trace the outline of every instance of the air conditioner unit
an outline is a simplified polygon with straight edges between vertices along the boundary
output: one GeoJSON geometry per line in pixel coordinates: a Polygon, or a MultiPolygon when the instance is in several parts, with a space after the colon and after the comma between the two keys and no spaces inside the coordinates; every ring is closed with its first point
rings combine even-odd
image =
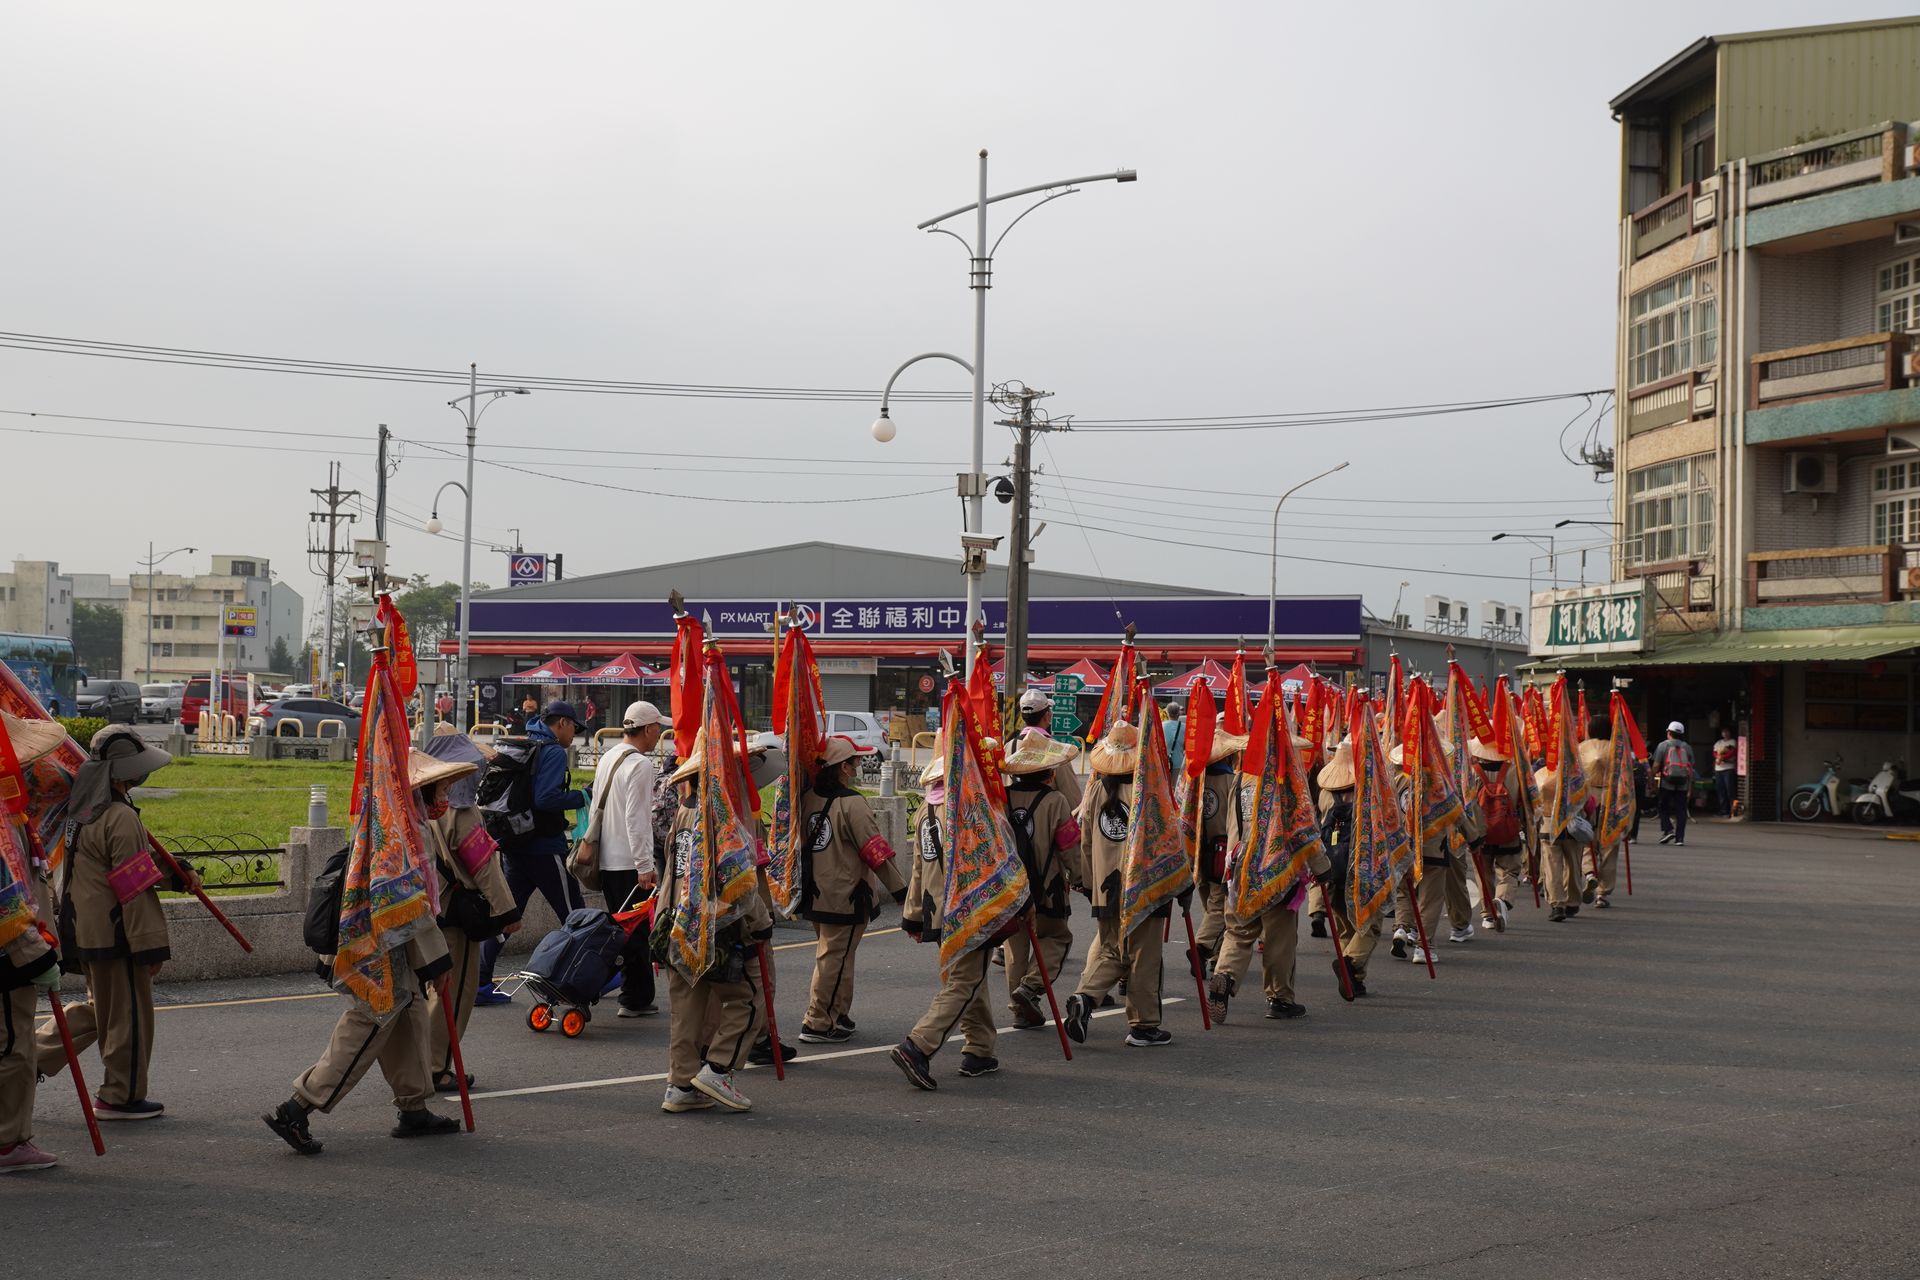
{"type": "Polygon", "coordinates": [[[1905,356],[1902,365],[1902,371],[1906,377],[1913,379],[1920,378],[1920,349],[1910,349],[1905,356]]]}
{"type": "Polygon", "coordinates": [[[1912,591],[1920,590],[1920,566],[1909,566],[1904,572],[1904,585],[1907,590],[1912,591]]]}
{"type": "Polygon", "coordinates": [[[1910,428],[1894,428],[1889,430],[1886,443],[1886,450],[1889,454],[1920,449],[1920,429],[1910,428]]]}
{"type": "Polygon", "coordinates": [[[1697,196],[1692,202],[1690,229],[1695,230],[1711,225],[1715,220],[1717,212],[1717,193],[1709,192],[1697,196]]]}
{"type": "Polygon", "coordinates": [[[1907,167],[1910,172],[1920,168],[1920,144],[1911,144],[1907,150],[1907,167]]]}
{"type": "Polygon", "coordinates": [[[1711,608],[1714,600],[1714,579],[1710,576],[1691,577],[1688,582],[1687,598],[1689,606],[1693,608],[1711,608]]]}
{"type": "Polygon", "coordinates": [[[1783,491],[1788,494],[1832,494],[1838,491],[1838,459],[1835,453],[1809,453],[1789,452],[1786,457],[1786,471],[1783,491]]]}

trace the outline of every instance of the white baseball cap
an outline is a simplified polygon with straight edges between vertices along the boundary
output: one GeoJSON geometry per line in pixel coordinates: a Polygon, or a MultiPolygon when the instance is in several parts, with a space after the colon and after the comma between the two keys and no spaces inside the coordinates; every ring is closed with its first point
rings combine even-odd
{"type": "Polygon", "coordinates": [[[1684,723],[1677,721],[1671,721],[1667,727],[1669,733],[1675,733],[1684,734],[1685,730],[1684,723]]]}
{"type": "Polygon", "coordinates": [[[1021,694],[1018,705],[1022,712],[1042,711],[1048,709],[1052,704],[1051,696],[1045,690],[1038,688],[1030,688],[1021,694]]]}
{"type": "Polygon", "coordinates": [[[629,731],[663,723],[663,717],[658,707],[649,702],[643,700],[634,702],[627,707],[623,715],[623,727],[629,731]]]}

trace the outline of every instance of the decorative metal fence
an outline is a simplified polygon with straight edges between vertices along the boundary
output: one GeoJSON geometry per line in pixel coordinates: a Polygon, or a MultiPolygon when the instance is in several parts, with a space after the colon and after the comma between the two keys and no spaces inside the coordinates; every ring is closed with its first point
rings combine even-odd
{"type": "Polygon", "coordinates": [[[262,838],[246,832],[230,836],[173,836],[161,842],[178,860],[192,867],[209,891],[261,891],[282,887],[281,860],[286,846],[269,844],[262,838]]]}

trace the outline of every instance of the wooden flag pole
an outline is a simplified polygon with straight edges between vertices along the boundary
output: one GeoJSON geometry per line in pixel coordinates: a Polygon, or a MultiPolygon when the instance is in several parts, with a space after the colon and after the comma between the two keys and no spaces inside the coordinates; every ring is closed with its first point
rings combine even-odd
{"type": "Polygon", "coordinates": [[[1479,882],[1483,899],[1484,915],[1494,921],[1496,932],[1504,932],[1506,926],[1485,861],[1482,849],[1475,846],[1471,851],[1471,855],[1479,882]]]}
{"type": "Polygon", "coordinates": [[[91,1098],[83,1077],[81,1065],[69,1028],[57,987],[47,991],[50,1006],[74,1082],[93,1147],[97,1156],[104,1155],[106,1149],[98,1124],[91,1098]]]}
{"type": "Polygon", "coordinates": [[[1437,978],[1430,945],[1425,928],[1420,905],[1418,901],[1414,872],[1411,867],[1406,875],[1406,888],[1420,943],[1429,973],[1430,981],[1437,978]]]}
{"type": "MultiPolygon", "coordinates": [[[[1183,905],[1182,913],[1187,939],[1190,964],[1197,988],[1204,1029],[1211,1030],[1212,1026],[1206,982],[1203,976],[1193,929],[1190,909],[1183,905]]],[[[1169,913],[1169,929],[1171,916],[1169,913]]]]}
{"type": "Polygon", "coordinates": [[[1325,916],[1334,951],[1333,967],[1341,997],[1350,1004],[1355,998],[1351,963],[1345,956],[1334,904],[1334,897],[1320,877],[1309,869],[1308,873],[1321,892],[1326,909],[1325,916]]]}
{"type": "Polygon", "coordinates": [[[1032,921],[1031,912],[1023,915],[1023,924],[1029,940],[1031,954],[1035,966],[1041,977],[1046,996],[1066,1062],[1072,1062],[1072,1055],[1052,984],[1032,921]]]}
{"type": "Polygon", "coordinates": [[[766,941],[760,941],[757,946],[757,955],[776,1077],[780,1082],[785,1080],[784,1058],[775,1015],[773,988],[766,941]]]}
{"type": "Polygon", "coordinates": [[[1631,868],[1631,839],[1623,837],[1622,842],[1622,855],[1625,873],[1625,881],[1628,895],[1632,896],[1633,892],[1631,868]]]}
{"type": "MultiPolygon", "coordinates": [[[[241,947],[243,952],[251,953],[253,948],[250,942],[214,903],[196,881],[189,891],[241,947]]],[[[148,833],[149,847],[164,868],[180,882],[185,883],[181,866],[154,836],[148,833]]]]}
{"type": "Polygon", "coordinates": [[[475,1129],[475,1120],[471,1104],[470,1089],[465,1071],[454,1007],[454,999],[449,975],[443,975],[439,981],[439,993],[447,1026],[453,1069],[461,1102],[465,1130],[471,1134],[475,1129]]]}

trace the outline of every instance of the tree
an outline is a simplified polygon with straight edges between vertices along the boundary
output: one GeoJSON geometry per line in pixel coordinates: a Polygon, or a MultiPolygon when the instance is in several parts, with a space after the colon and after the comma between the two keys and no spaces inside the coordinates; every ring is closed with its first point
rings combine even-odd
{"type": "MultiPolygon", "coordinates": [[[[406,619],[416,650],[423,653],[433,650],[441,640],[457,634],[460,590],[458,584],[450,582],[431,584],[425,575],[415,575],[395,597],[395,605],[406,619]]],[[[489,590],[487,584],[476,581],[471,584],[471,591],[478,592],[489,590]]]]}
{"type": "Polygon", "coordinates": [[[73,608],[72,638],[78,664],[95,676],[117,676],[121,674],[123,655],[123,614],[109,605],[75,601],[73,608]]]}
{"type": "Polygon", "coordinates": [[[294,658],[284,636],[279,636],[274,639],[269,658],[269,664],[274,673],[295,674],[294,658]]]}

